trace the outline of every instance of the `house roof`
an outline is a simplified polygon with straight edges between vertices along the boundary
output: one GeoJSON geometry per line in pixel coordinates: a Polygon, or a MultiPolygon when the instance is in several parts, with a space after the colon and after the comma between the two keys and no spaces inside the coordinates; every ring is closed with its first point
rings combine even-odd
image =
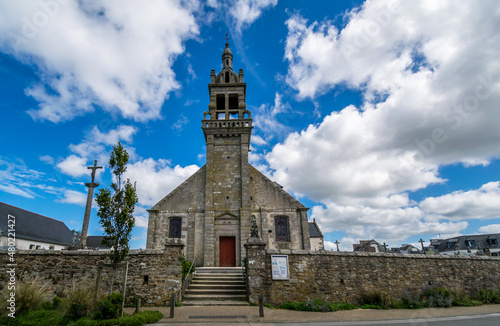
{"type": "Polygon", "coordinates": [[[86,240],[87,247],[91,248],[106,249],[111,249],[111,247],[107,246],[102,244],[102,240],[104,239],[104,236],[87,236],[87,242],[86,240]]]}
{"type": "Polygon", "coordinates": [[[431,246],[440,251],[441,252],[445,251],[464,250],[475,250],[487,248],[490,249],[500,249],[500,232],[495,234],[466,235],[440,240],[442,239],[431,239],[431,246]]]}
{"type": "Polygon", "coordinates": [[[323,236],[316,223],[314,222],[309,222],[309,236],[312,237],[323,237],[323,236]]]}
{"type": "Polygon", "coordinates": [[[8,215],[11,215],[15,217],[15,230],[16,238],[36,241],[60,245],[72,245],[73,234],[63,222],[31,212],[0,202],[0,228],[2,232],[2,235],[6,235],[8,231],[8,215]]]}

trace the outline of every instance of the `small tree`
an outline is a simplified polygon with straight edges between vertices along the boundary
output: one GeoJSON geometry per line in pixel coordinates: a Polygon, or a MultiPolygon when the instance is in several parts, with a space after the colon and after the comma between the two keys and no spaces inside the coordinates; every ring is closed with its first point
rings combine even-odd
{"type": "MultiPolygon", "coordinates": [[[[133,214],[138,198],[136,192],[136,185],[131,183],[129,179],[122,181],[129,158],[127,151],[123,147],[119,141],[115,147],[114,145],[110,156],[109,165],[115,177],[115,179],[111,186],[113,193],[107,188],[102,188],[97,195],[96,199],[99,209],[97,214],[100,218],[100,223],[104,229],[105,235],[102,244],[112,247],[111,252],[111,264],[115,266],[126,258],[129,250],[129,242],[135,221],[133,214]]],[[[116,267],[113,268],[111,288],[112,290],[114,276],[116,267]]]]}

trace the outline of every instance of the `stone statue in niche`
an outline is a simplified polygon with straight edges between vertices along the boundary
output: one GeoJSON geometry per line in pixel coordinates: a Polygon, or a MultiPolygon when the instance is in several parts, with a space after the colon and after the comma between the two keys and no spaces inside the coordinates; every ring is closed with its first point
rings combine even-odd
{"type": "Polygon", "coordinates": [[[252,215],[252,219],[251,222],[252,224],[251,229],[251,233],[250,237],[252,237],[259,238],[258,229],[256,219],[254,215],[252,215]]]}

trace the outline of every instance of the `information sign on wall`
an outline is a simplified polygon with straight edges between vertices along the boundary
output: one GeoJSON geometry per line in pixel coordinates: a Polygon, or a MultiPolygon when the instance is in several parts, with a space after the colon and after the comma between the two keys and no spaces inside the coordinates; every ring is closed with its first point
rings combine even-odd
{"type": "Polygon", "coordinates": [[[289,280],[290,276],[289,274],[288,257],[287,255],[272,255],[271,258],[271,263],[272,279],[275,280],[289,280]]]}

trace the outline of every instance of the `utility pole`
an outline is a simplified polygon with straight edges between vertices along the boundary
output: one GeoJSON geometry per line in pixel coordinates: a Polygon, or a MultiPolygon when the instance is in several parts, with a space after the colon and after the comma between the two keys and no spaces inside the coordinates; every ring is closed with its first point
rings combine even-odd
{"type": "Polygon", "coordinates": [[[99,186],[99,183],[94,182],[95,178],[96,170],[104,168],[101,166],[97,166],[97,160],[95,160],[93,166],[87,168],[92,170],[91,175],[91,183],[84,183],[89,188],[88,193],[85,212],[81,235],[80,246],[81,248],[85,248],[87,244],[87,237],[89,222],[92,203],[93,197],[93,192],[94,188],[99,186]]]}

